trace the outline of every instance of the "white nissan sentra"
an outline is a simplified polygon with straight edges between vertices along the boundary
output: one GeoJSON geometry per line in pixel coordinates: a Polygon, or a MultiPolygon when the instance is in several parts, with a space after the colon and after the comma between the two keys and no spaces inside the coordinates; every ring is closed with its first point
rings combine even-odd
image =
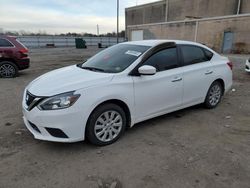
{"type": "Polygon", "coordinates": [[[130,127],[139,122],[194,105],[202,103],[208,108],[215,108],[221,100],[222,96],[229,90],[232,85],[232,64],[227,58],[222,56],[205,46],[197,43],[184,41],[158,40],[149,40],[147,41],[127,42],[116,45],[106,49],[91,58],[84,63],[70,66],[52,71],[41,76],[34,80],[25,88],[23,100],[23,118],[27,127],[36,139],[60,142],[74,142],[87,139],[92,143],[98,145],[106,145],[114,142],[121,137],[124,132],[126,127],[130,127]]]}

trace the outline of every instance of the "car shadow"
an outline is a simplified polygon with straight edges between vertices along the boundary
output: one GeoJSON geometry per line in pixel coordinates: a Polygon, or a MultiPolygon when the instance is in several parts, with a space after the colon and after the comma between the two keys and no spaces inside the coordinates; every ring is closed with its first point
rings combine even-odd
{"type": "Polygon", "coordinates": [[[144,121],[136,124],[131,128],[127,129],[126,135],[128,133],[135,133],[135,132],[140,130],[141,132],[141,129],[149,127],[156,126],[161,123],[170,121],[175,119],[179,119],[182,118],[187,115],[191,115],[191,113],[198,111],[204,110],[208,110],[204,108],[202,104],[199,104],[197,105],[183,109],[160,116],[147,120],[144,121]]]}
{"type": "MultiPolygon", "coordinates": [[[[167,114],[148,120],[136,124],[131,128],[127,129],[123,138],[127,135],[131,135],[135,134],[139,131],[142,131],[148,129],[146,128],[151,128],[160,124],[164,122],[167,122],[172,120],[181,118],[187,115],[191,115],[194,112],[202,110],[207,110],[201,105],[198,105],[190,107],[184,109],[167,114]]],[[[106,148],[107,146],[106,147],[102,147],[93,145],[87,141],[82,141],[74,143],[60,143],[54,142],[42,141],[42,146],[46,148],[45,149],[61,152],[67,151],[68,152],[81,152],[96,151],[100,150],[100,148],[106,148]]],[[[122,143],[123,141],[119,142],[122,143]]]]}

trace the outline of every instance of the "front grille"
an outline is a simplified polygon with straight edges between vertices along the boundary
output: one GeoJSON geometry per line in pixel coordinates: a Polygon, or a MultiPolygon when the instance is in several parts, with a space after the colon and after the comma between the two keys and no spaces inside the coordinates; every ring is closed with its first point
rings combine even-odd
{"type": "Polygon", "coordinates": [[[26,92],[25,101],[28,108],[27,109],[28,111],[32,110],[35,106],[37,106],[39,102],[40,102],[44,99],[46,98],[44,97],[38,97],[32,94],[28,91],[26,92]]]}
{"type": "Polygon", "coordinates": [[[26,94],[25,99],[27,107],[28,106],[30,106],[32,102],[33,102],[36,97],[27,91],[26,94]]]}

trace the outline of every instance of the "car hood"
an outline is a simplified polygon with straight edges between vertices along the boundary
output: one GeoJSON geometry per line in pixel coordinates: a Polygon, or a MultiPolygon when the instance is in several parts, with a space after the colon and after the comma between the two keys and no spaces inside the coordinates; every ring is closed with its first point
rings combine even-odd
{"type": "Polygon", "coordinates": [[[70,66],[63,68],[58,69],[47,73],[41,76],[34,80],[27,86],[27,90],[32,94],[38,96],[51,96],[70,91],[72,91],[97,85],[102,84],[108,82],[113,78],[113,74],[108,73],[94,72],[89,70],[85,70],[80,68],[75,65],[71,66],[70,66]]]}

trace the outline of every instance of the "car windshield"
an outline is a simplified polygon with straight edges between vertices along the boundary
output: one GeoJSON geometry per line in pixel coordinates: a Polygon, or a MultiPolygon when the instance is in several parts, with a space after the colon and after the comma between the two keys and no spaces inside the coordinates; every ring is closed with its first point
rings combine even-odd
{"type": "Polygon", "coordinates": [[[147,50],[151,47],[147,46],[135,45],[127,44],[120,44],[113,46],[105,50],[104,50],[91,58],[80,66],[81,68],[93,71],[103,72],[110,73],[116,73],[121,72],[127,68],[129,66],[139,57],[147,50]]]}

